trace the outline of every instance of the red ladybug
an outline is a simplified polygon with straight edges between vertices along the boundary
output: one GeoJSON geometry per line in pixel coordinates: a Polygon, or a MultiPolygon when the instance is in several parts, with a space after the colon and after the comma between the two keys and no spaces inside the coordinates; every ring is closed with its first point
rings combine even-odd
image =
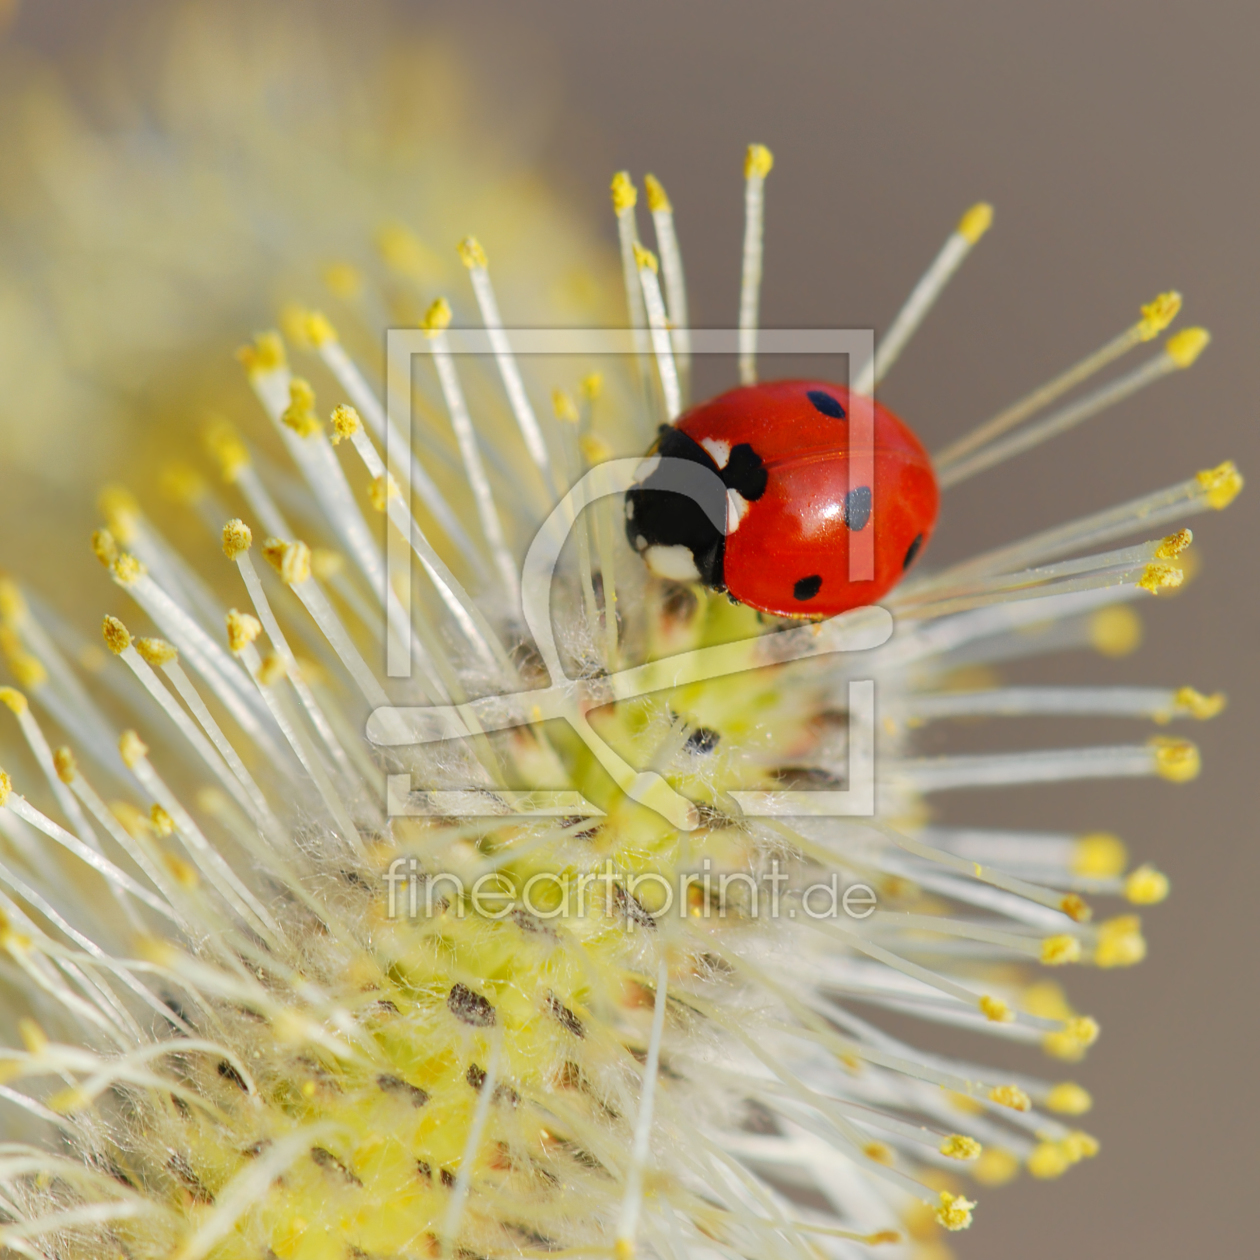
{"type": "Polygon", "coordinates": [[[672,489],[657,460],[646,461],[639,481],[625,496],[627,538],[657,576],[678,581],[701,582],[761,611],[784,617],[826,617],[878,601],[910,568],[929,539],[937,517],[939,492],[929,456],[909,428],[879,403],[873,403],[874,485],[850,485],[849,389],[828,382],[792,380],[736,388],[686,413],[672,426],[663,426],[649,454],[701,464],[716,473],[726,488],[726,532],[720,531],[698,501],[672,489]],[[873,529],[874,577],[869,581],[849,580],[849,534],[873,529]]]}

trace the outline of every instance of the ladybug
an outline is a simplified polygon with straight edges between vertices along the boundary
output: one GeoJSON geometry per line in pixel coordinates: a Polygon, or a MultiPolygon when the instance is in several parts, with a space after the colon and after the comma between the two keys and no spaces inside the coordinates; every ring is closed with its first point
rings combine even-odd
{"type": "Polygon", "coordinates": [[[873,485],[850,485],[849,389],[821,381],[788,380],[735,388],[687,412],[672,425],[662,426],[636,481],[625,495],[626,537],[657,577],[680,582],[699,582],[759,611],[783,617],[826,617],[877,601],[903,577],[930,538],[938,514],[939,492],[930,458],[911,430],[890,411],[873,401],[873,485]],[[699,463],[718,475],[726,489],[725,534],[714,523],[715,510],[665,485],[672,483],[653,456],[699,463]],[[874,580],[853,582],[849,576],[849,535],[873,529],[874,580]]]}

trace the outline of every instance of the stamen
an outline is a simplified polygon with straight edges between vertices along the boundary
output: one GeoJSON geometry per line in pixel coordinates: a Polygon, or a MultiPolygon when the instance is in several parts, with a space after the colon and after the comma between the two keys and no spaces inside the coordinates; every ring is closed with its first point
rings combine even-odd
{"type": "Polygon", "coordinates": [[[1173,322],[1182,307],[1181,295],[1173,290],[1161,294],[1141,309],[1141,319],[1099,349],[940,452],[932,461],[939,472],[1009,430],[1109,365],[1135,346],[1153,339],[1173,322]]]}
{"type": "Polygon", "coordinates": [[[1149,359],[1146,363],[1039,422],[976,450],[939,473],[938,482],[944,490],[1038,445],[1084,422],[1172,372],[1189,368],[1209,342],[1209,335],[1202,328],[1188,328],[1169,338],[1162,353],[1149,359]]]}
{"type": "Polygon", "coordinates": [[[632,1260],[635,1254],[635,1240],[642,1201],[644,1167],[649,1156],[652,1119],[667,1002],[668,964],[663,957],[658,966],[653,1016],[629,1166],[615,1244],[615,1260],[632,1260]]]}
{"type": "Polygon", "coordinates": [[[855,393],[867,395],[880,383],[913,336],[957,269],[992,224],[993,209],[988,203],[977,203],[966,212],[926,272],[916,285],[879,345],[872,360],[861,367],[853,376],[851,388],[855,393]]]}
{"type": "MultiPolygon", "coordinates": [[[[308,312],[306,316],[306,332],[315,351],[344,390],[378,441],[383,442],[387,451],[401,452],[408,449],[403,437],[358,366],[343,347],[331,323],[320,312],[308,312]]],[[[445,498],[416,455],[410,455],[411,484],[443,531],[482,579],[486,576],[482,556],[445,498]]],[[[290,537],[293,532],[287,529],[276,529],[264,521],[264,526],[273,536],[290,537]]]]}
{"type": "Polygon", "coordinates": [[[664,188],[654,175],[648,173],[644,180],[649,210],[653,220],[668,306],[668,319],[677,366],[683,406],[687,403],[689,396],[691,350],[689,318],[682,258],[676,234],[672,206],[664,188]]]}
{"type": "Polygon", "coordinates": [[[648,382],[647,359],[651,349],[647,332],[647,319],[634,251],[638,238],[635,213],[638,193],[627,171],[619,171],[613,177],[611,184],[612,203],[617,220],[619,243],[629,319],[636,354],[645,388],[648,382]]]}
{"type": "Polygon", "coordinates": [[[745,177],[745,228],[743,244],[739,321],[739,377],[742,385],[755,384],[757,379],[756,361],[760,287],[762,275],[764,222],[764,192],[765,180],[773,166],[773,154],[764,145],[750,144],[746,152],[744,171],[745,177]]]}
{"type": "Polygon", "coordinates": [[[657,277],[657,260],[651,252],[636,244],[635,255],[639,278],[642,285],[645,307],[651,332],[651,338],[665,401],[666,419],[672,423],[680,413],[682,405],[679,378],[673,355],[667,316],[657,277]]]}
{"type": "Polygon", "coordinates": [[[475,238],[467,237],[459,246],[460,259],[468,269],[474,292],[511,408],[531,458],[541,474],[544,486],[558,495],[563,492],[556,481],[543,435],[528,395],[503,324],[489,273],[485,252],[475,238]]]}
{"type": "Polygon", "coordinates": [[[490,549],[509,607],[514,611],[520,608],[519,579],[516,563],[509,551],[467,406],[446,335],[451,317],[450,307],[445,299],[438,298],[429,309],[423,325],[466,473],[474,497],[483,534],[490,549]]]}

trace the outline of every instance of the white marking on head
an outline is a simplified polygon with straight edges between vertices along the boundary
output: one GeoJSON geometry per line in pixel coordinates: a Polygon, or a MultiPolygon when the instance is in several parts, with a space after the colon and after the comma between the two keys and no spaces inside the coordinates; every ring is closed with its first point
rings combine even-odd
{"type": "Polygon", "coordinates": [[[680,582],[694,582],[699,580],[700,576],[692,551],[684,545],[655,545],[648,548],[644,553],[645,560],[650,570],[654,575],[664,579],[680,582]]]}
{"type": "Polygon", "coordinates": [[[627,496],[625,500],[625,515],[627,520],[630,521],[634,519],[634,501],[631,497],[627,496]]]}
{"type": "Polygon", "coordinates": [[[724,469],[728,463],[731,451],[731,443],[712,438],[704,438],[699,443],[710,455],[719,469],[724,469]]]}
{"type": "Polygon", "coordinates": [[[727,488],[727,505],[726,532],[728,536],[736,532],[750,506],[749,502],[733,488],[727,488]]]}
{"type": "Polygon", "coordinates": [[[642,552],[647,546],[647,539],[642,534],[635,536],[634,546],[637,551],[642,552]]]}

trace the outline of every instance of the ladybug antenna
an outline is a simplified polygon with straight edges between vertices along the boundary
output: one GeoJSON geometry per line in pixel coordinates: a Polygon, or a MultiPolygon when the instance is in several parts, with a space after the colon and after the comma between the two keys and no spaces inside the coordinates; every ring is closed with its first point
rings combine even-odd
{"type": "Polygon", "coordinates": [[[960,265],[991,225],[994,207],[981,201],[967,210],[893,321],[872,359],[862,366],[855,375],[852,384],[854,392],[869,395],[900,355],[960,265]]]}
{"type": "Polygon", "coordinates": [[[1190,367],[1210,341],[1210,336],[1204,328],[1191,327],[1180,331],[1169,338],[1160,352],[1135,369],[1097,389],[1040,421],[983,446],[967,456],[937,470],[940,487],[947,488],[1030,449],[1084,422],[1170,373],[1190,367]]]}
{"type": "Polygon", "coordinates": [[[1182,306],[1181,293],[1169,290],[1142,307],[1137,321],[1103,346],[941,451],[934,462],[941,472],[1009,430],[1109,365],[1137,345],[1155,338],[1174,321],[1182,306]]]}
{"type": "Polygon", "coordinates": [[[762,275],[765,179],[772,168],[774,159],[770,150],[761,144],[749,144],[745,159],[745,224],[739,316],[739,374],[742,385],[756,384],[756,357],[760,287],[762,275]]]}

